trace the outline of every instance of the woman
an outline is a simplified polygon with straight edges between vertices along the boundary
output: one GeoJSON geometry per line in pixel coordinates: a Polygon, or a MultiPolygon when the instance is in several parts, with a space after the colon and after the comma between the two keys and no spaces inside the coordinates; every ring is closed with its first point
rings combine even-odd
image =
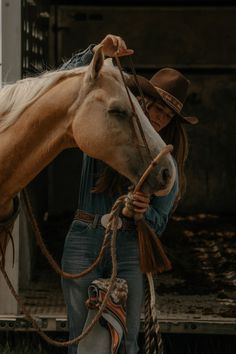
{"type": "MultiPolygon", "coordinates": [[[[166,197],[152,197],[140,192],[133,194],[130,203],[135,213],[143,214],[146,220],[158,235],[162,234],[166,226],[169,214],[180,198],[185,188],[184,165],[188,150],[187,137],[182,123],[196,123],[197,119],[193,117],[184,117],[181,112],[186,95],[189,82],[182,74],[173,69],[165,68],[156,73],[149,81],[142,77],[138,77],[141,87],[143,91],[150,120],[156,131],[160,133],[166,143],[174,145],[174,155],[178,167],[179,181],[176,180],[171,192],[166,197]]],[[[78,273],[89,267],[97,257],[103,240],[104,228],[100,222],[100,216],[109,213],[114,202],[120,194],[124,194],[128,192],[129,181],[101,162],[84,155],[82,171],[78,211],[69,231],[65,242],[62,265],[65,272],[78,273]]],[[[130,354],[136,354],[138,350],[137,340],[139,329],[141,305],[143,296],[143,275],[140,270],[139,263],[139,254],[134,221],[126,222],[120,231],[117,244],[118,277],[126,280],[128,284],[127,319],[128,334],[126,340],[126,351],[130,354]]],[[[87,310],[85,305],[88,287],[92,281],[98,278],[106,278],[110,276],[111,270],[111,256],[108,248],[100,265],[86,276],[78,280],[62,279],[62,285],[68,312],[70,338],[74,338],[82,332],[87,315],[87,310]]],[[[134,51],[127,48],[125,42],[118,36],[108,35],[101,41],[104,55],[108,57],[131,55],[134,51]]],[[[85,51],[77,54],[60,68],[69,69],[89,64],[92,59],[96,45],[90,45],[85,51]]],[[[132,76],[128,84],[133,93],[139,96],[132,76]]],[[[77,354],[77,345],[69,347],[69,354],[77,354]]],[[[124,353],[124,348],[120,348],[119,353],[124,353]]]]}

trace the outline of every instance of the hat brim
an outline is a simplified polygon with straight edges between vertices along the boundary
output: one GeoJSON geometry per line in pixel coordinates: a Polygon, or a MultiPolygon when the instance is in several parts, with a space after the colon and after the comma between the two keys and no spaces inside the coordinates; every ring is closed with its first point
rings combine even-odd
{"type": "MultiPolygon", "coordinates": [[[[179,117],[182,122],[182,123],[193,124],[193,125],[198,123],[198,118],[193,116],[185,116],[171,105],[169,103],[164,97],[162,97],[155,87],[144,77],[136,74],[138,82],[144,95],[150,97],[150,98],[159,99],[175,112],[177,117],[179,117]]],[[[139,90],[137,86],[136,81],[133,75],[130,75],[126,77],[126,83],[129,88],[131,91],[135,96],[139,96],[140,94],[139,90]]]]}

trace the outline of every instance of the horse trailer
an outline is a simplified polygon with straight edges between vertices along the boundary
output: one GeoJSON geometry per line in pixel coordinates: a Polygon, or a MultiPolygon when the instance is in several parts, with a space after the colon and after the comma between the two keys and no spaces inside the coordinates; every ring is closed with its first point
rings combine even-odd
{"type": "MultiPolygon", "coordinates": [[[[111,5],[109,1],[99,1],[1,0],[1,73],[2,83],[10,82],[60,66],[74,52],[85,48],[91,43],[96,43],[108,33],[120,34],[135,51],[134,60],[137,73],[149,77],[158,69],[164,66],[176,67],[191,79],[192,87],[186,106],[189,113],[194,112],[200,117],[199,127],[193,132],[187,127],[190,138],[190,156],[187,165],[187,192],[177,210],[170,218],[168,226],[161,238],[173,263],[173,270],[156,277],[155,282],[160,326],[163,333],[207,334],[236,335],[236,299],[236,231],[235,227],[236,189],[233,178],[236,167],[234,154],[236,103],[236,29],[235,25],[236,7],[219,2],[219,6],[215,6],[209,2],[208,6],[196,1],[194,7],[182,2],[178,6],[170,1],[159,1],[158,5],[151,1],[138,1],[135,7],[131,1],[118,1],[111,5]],[[149,40],[151,32],[156,45],[149,40]]],[[[41,328],[46,331],[68,332],[66,311],[58,276],[53,272],[36,244],[33,231],[27,217],[23,202],[20,213],[14,227],[15,260],[13,265],[12,244],[8,244],[6,256],[6,270],[18,294],[41,328]]],[[[50,251],[60,265],[64,239],[77,206],[82,152],[78,149],[71,149],[62,153],[39,174],[27,187],[34,212],[43,237],[50,251]]],[[[34,331],[32,324],[26,320],[21,308],[13,297],[2,276],[0,276],[0,331],[34,331]]],[[[129,63],[124,60],[124,69],[130,71],[129,63]]]]}

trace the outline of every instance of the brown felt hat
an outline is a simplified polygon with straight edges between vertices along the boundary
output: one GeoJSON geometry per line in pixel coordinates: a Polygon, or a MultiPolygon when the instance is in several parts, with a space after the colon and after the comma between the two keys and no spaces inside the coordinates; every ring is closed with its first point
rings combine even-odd
{"type": "MultiPolygon", "coordinates": [[[[170,68],[163,68],[156,73],[150,80],[150,81],[143,77],[138,75],[137,76],[138,81],[141,87],[142,91],[144,95],[153,98],[160,98],[167,106],[173,110],[183,123],[187,123],[194,124],[198,123],[198,117],[191,117],[183,115],[182,111],[183,105],[187,96],[187,92],[190,84],[189,80],[177,70],[170,68]]],[[[127,84],[130,89],[135,95],[140,95],[134,78],[131,74],[127,80],[127,84]]]]}

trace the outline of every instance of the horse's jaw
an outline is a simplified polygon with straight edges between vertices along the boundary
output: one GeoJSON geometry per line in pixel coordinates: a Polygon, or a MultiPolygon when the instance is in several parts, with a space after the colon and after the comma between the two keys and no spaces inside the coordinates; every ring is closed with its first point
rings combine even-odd
{"type": "MultiPolygon", "coordinates": [[[[165,161],[161,161],[149,174],[142,184],[141,189],[144,192],[158,196],[164,196],[168,194],[171,190],[173,186],[176,179],[176,167],[170,154],[165,159],[165,161]],[[170,176],[165,182],[162,178],[162,171],[167,168],[170,172],[170,176]]],[[[130,181],[132,185],[136,186],[139,182],[143,174],[148,167],[150,162],[143,162],[146,161],[152,161],[147,156],[140,159],[134,159],[135,151],[131,155],[126,152],[128,151],[123,151],[123,153],[115,155],[115,154],[111,157],[107,158],[103,161],[124,176],[130,181]],[[119,157],[121,156],[127,156],[126,159],[119,157]]]]}

